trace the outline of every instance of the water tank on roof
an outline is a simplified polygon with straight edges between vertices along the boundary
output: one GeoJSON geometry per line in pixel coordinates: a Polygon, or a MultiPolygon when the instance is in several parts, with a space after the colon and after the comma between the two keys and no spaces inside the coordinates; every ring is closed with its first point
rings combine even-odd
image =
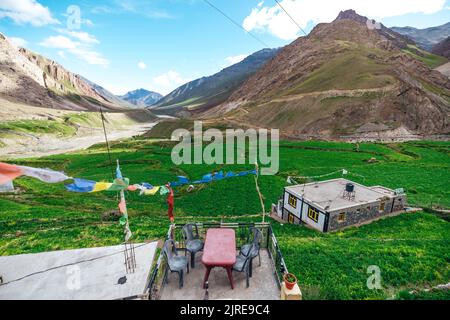
{"type": "Polygon", "coordinates": [[[347,183],[346,186],[345,191],[349,193],[353,193],[355,188],[354,184],[352,183],[347,183]]]}

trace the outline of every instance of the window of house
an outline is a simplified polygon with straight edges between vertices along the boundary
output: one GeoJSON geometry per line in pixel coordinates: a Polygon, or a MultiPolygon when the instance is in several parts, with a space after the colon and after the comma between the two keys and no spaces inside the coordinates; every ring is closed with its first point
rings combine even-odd
{"type": "Polygon", "coordinates": [[[308,217],[312,220],[317,223],[319,219],[319,213],[316,208],[309,207],[308,213],[308,217]]]}
{"type": "Polygon", "coordinates": [[[290,224],[294,224],[294,216],[291,214],[289,214],[288,221],[290,224]]]}
{"type": "Polygon", "coordinates": [[[345,222],[346,217],[346,213],[344,212],[340,213],[339,212],[338,218],[338,222],[340,223],[345,222]]]}
{"type": "Polygon", "coordinates": [[[288,203],[291,207],[296,208],[297,206],[297,197],[296,199],[293,195],[289,195],[288,203]]]}
{"type": "Polygon", "coordinates": [[[385,202],[381,202],[380,205],[380,209],[379,210],[380,212],[384,212],[385,208],[385,202]]]}

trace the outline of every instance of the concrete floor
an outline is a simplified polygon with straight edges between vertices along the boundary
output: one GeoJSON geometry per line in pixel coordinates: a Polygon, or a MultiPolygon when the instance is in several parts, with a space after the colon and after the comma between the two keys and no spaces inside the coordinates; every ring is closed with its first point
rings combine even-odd
{"type": "MultiPolygon", "coordinates": [[[[258,259],[254,259],[253,264],[253,276],[250,280],[250,287],[246,289],[245,273],[233,272],[235,287],[232,291],[225,269],[221,268],[214,268],[211,272],[209,279],[209,300],[276,300],[280,299],[280,294],[268,254],[266,250],[261,250],[261,266],[259,266],[258,259]]],[[[185,275],[184,284],[183,288],[179,290],[178,283],[178,273],[169,273],[169,283],[165,284],[161,293],[161,300],[203,300],[205,291],[202,287],[204,275],[206,270],[201,261],[202,253],[196,254],[196,262],[195,269],[190,268],[190,273],[185,275]]]]}
{"type": "Polygon", "coordinates": [[[133,274],[126,274],[124,262],[123,245],[116,246],[58,251],[0,257],[0,272],[4,282],[14,281],[9,284],[0,285],[0,300],[16,299],[21,300],[25,299],[64,300],[103,300],[118,299],[143,293],[157,247],[157,241],[146,244],[135,244],[135,252],[137,267],[133,274]],[[127,280],[123,285],[118,284],[118,279],[126,275],[127,280]],[[30,274],[34,274],[19,281],[14,280],[30,274]],[[43,272],[42,271],[59,266],[62,267],[43,272]],[[65,266],[73,263],[77,264],[65,266]],[[75,262],[86,261],[79,263],[75,262]]]}

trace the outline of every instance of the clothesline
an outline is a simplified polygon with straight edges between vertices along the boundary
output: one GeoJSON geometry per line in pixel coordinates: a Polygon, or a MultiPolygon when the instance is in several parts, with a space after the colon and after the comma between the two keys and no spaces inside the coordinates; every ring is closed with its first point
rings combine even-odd
{"type": "Polygon", "coordinates": [[[335,171],[325,174],[314,176],[288,176],[287,181],[288,183],[295,184],[299,184],[294,180],[297,179],[307,180],[314,179],[318,179],[330,176],[337,174],[347,175],[351,175],[360,177],[364,180],[366,179],[364,176],[356,173],[351,172],[345,169],[341,169],[336,171],[335,171]]]}
{"type": "MultiPolygon", "coordinates": [[[[131,184],[129,178],[123,178],[118,162],[114,182],[100,182],[78,178],[69,177],[65,173],[47,169],[29,167],[13,165],[0,162],[0,184],[8,183],[21,176],[25,176],[32,177],[47,183],[58,183],[73,179],[72,183],[65,185],[66,190],[71,192],[86,193],[93,193],[105,191],[120,192],[121,198],[118,207],[122,215],[119,222],[124,227],[125,239],[126,243],[131,238],[132,234],[129,225],[127,208],[123,191],[139,191],[140,195],[153,196],[159,193],[161,195],[167,195],[168,213],[169,219],[173,224],[174,218],[173,214],[174,204],[174,193],[172,187],[187,185],[192,190],[194,184],[203,184],[221,180],[250,175],[258,176],[258,169],[235,173],[231,171],[224,173],[223,171],[215,172],[203,175],[201,179],[192,181],[184,176],[178,176],[178,181],[172,182],[165,185],[155,186],[149,183],[131,184]]],[[[257,187],[261,201],[262,197],[257,187]]]]}
{"type": "Polygon", "coordinates": [[[123,178],[119,168],[116,171],[116,179],[112,182],[100,182],[67,176],[64,172],[60,172],[48,169],[37,168],[13,165],[0,162],[0,184],[5,184],[21,176],[26,176],[35,178],[47,183],[58,183],[73,179],[73,182],[65,186],[68,191],[83,193],[92,193],[104,191],[112,191],[116,192],[125,190],[130,191],[140,191],[140,195],[154,195],[158,194],[165,195],[169,193],[169,187],[174,187],[186,185],[202,184],[220,180],[249,175],[257,175],[257,169],[235,173],[231,171],[226,173],[222,171],[210,173],[202,176],[200,180],[190,181],[186,176],[178,176],[178,181],[172,182],[165,185],[155,186],[149,183],[131,184],[129,178],[123,178]]]}

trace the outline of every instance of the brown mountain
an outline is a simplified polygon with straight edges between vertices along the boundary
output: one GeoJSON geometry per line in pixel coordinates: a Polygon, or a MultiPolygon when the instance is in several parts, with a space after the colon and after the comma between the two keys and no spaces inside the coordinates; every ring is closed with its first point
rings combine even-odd
{"type": "Polygon", "coordinates": [[[23,48],[19,48],[7,39],[4,35],[0,33],[0,97],[12,102],[23,103],[31,106],[80,111],[97,111],[101,105],[106,111],[119,111],[133,109],[132,105],[116,97],[103,88],[85,79],[79,75],[70,72],[59,64],[40,55],[23,48]]]}
{"type": "Polygon", "coordinates": [[[309,135],[318,135],[332,137],[381,131],[387,131],[420,134],[445,134],[450,132],[450,82],[448,78],[431,68],[422,61],[427,61],[428,53],[421,51],[421,56],[410,50],[411,43],[402,36],[380,25],[374,29],[367,19],[351,11],[341,12],[335,22],[317,25],[307,37],[302,37],[282,49],[278,55],[271,60],[253,76],[246,81],[227,101],[204,115],[209,118],[219,118],[255,126],[279,128],[286,134],[309,135]]]}
{"type": "Polygon", "coordinates": [[[433,53],[450,59],[450,37],[449,37],[435,45],[432,50],[433,53]]]}

